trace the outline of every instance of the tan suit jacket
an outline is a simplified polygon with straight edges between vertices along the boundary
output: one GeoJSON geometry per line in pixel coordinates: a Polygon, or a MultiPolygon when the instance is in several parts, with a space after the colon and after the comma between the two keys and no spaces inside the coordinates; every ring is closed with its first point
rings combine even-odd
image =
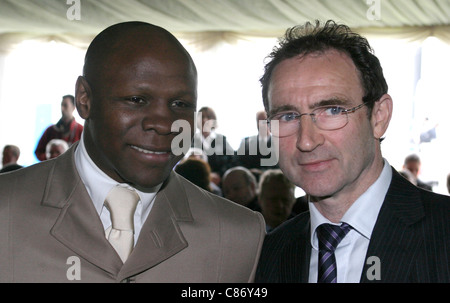
{"type": "Polygon", "coordinates": [[[173,172],[158,194],[151,212],[143,227],[133,252],[124,264],[106,239],[103,226],[84,185],[75,169],[74,156],[75,145],[69,151],[57,158],[10,173],[0,175],[0,282],[118,282],[122,281],[143,282],[252,282],[265,234],[265,224],[261,215],[199,188],[173,172]]]}

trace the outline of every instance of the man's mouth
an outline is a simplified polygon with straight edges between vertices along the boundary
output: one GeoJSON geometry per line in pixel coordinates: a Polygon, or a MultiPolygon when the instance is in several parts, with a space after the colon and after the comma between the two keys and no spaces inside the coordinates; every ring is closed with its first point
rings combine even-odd
{"type": "Polygon", "coordinates": [[[154,151],[142,148],[134,145],[130,145],[130,147],[140,152],[147,154],[156,154],[158,155],[167,154],[170,152],[164,151],[154,151]]]}
{"type": "Polygon", "coordinates": [[[331,165],[332,159],[329,159],[325,160],[318,160],[302,163],[299,165],[302,167],[306,170],[309,171],[321,171],[331,165]]]}

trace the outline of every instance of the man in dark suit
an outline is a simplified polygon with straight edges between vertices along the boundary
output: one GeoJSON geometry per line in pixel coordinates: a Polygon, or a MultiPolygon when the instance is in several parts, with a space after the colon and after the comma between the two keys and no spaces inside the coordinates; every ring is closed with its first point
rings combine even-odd
{"type": "Polygon", "coordinates": [[[20,156],[20,149],[18,146],[12,145],[7,145],[3,148],[2,157],[2,169],[0,169],[0,173],[3,173],[13,171],[22,168],[23,166],[17,163],[20,156]]]}
{"type": "MultiPolygon", "coordinates": [[[[181,133],[174,126],[175,121],[183,121],[192,139],[197,97],[197,72],[191,57],[175,37],[162,28],[144,22],[125,22],[108,27],[94,39],[87,50],[84,69],[76,84],[76,98],[77,110],[85,122],[82,138],[61,156],[17,171],[0,176],[0,282],[253,282],[257,262],[265,233],[265,225],[262,215],[201,189],[174,172],[173,167],[184,156],[172,147],[172,142],[181,133]]],[[[191,142],[184,142],[182,148],[189,148],[191,142]]]]}
{"type": "Polygon", "coordinates": [[[450,198],[417,188],[397,173],[382,156],[380,144],[390,121],[393,105],[379,61],[373,54],[367,40],[343,25],[330,21],[325,23],[307,24],[289,29],[278,47],[272,51],[262,79],[264,104],[268,114],[272,135],[278,137],[279,165],[289,179],[307,193],[309,200],[309,210],[284,223],[266,237],[256,276],[256,282],[450,282],[449,254],[450,250],[450,198]]]}
{"type": "Polygon", "coordinates": [[[267,124],[267,114],[264,109],[256,113],[256,121],[258,133],[259,134],[247,137],[242,139],[239,147],[234,158],[235,166],[242,166],[248,169],[257,169],[262,170],[278,168],[278,162],[271,149],[271,138],[268,131],[267,124]]]}

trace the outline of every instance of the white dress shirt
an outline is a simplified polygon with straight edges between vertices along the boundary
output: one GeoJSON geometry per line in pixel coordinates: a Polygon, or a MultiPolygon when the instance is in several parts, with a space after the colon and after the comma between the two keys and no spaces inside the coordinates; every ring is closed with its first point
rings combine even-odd
{"type": "MultiPolygon", "coordinates": [[[[104,205],[104,202],[110,190],[119,183],[108,176],[94,163],[87,153],[84,143],[84,137],[82,132],[82,136],[75,152],[75,164],[82,181],[84,184],[98,214],[105,230],[111,226],[110,214],[108,210],[104,205]]],[[[134,243],[136,243],[142,227],[152,208],[156,194],[161,185],[157,185],[151,193],[142,192],[134,188],[140,197],[140,201],[138,202],[134,216],[134,243]]],[[[121,184],[124,186],[132,187],[126,184],[121,184]]]]}
{"type": "MultiPolygon", "coordinates": [[[[378,179],[354,202],[341,219],[341,223],[344,222],[348,223],[352,228],[336,248],[335,253],[337,269],[337,283],[358,283],[361,277],[366,255],[372,232],[392,178],[392,171],[388,161],[384,159],[384,167],[378,179]]],[[[328,223],[333,224],[320,213],[312,202],[309,202],[309,206],[311,218],[311,242],[312,248],[310,264],[309,283],[316,283],[318,276],[318,241],[316,232],[316,228],[323,223],[328,223]]]]}

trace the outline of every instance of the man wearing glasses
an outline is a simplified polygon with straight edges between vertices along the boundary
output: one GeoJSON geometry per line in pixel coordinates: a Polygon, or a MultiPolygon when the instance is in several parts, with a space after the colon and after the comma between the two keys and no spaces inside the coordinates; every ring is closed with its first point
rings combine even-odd
{"type": "Polygon", "coordinates": [[[450,282],[449,252],[450,248],[450,198],[419,189],[400,176],[382,155],[380,144],[390,122],[393,106],[379,61],[374,55],[366,39],[353,32],[346,26],[329,21],[323,25],[318,22],[289,29],[278,47],[271,53],[262,78],[263,99],[271,132],[279,154],[279,165],[288,178],[307,193],[309,200],[309,210],[282,225],[266,236],[256,278],[256,282],[450,282]]]}

